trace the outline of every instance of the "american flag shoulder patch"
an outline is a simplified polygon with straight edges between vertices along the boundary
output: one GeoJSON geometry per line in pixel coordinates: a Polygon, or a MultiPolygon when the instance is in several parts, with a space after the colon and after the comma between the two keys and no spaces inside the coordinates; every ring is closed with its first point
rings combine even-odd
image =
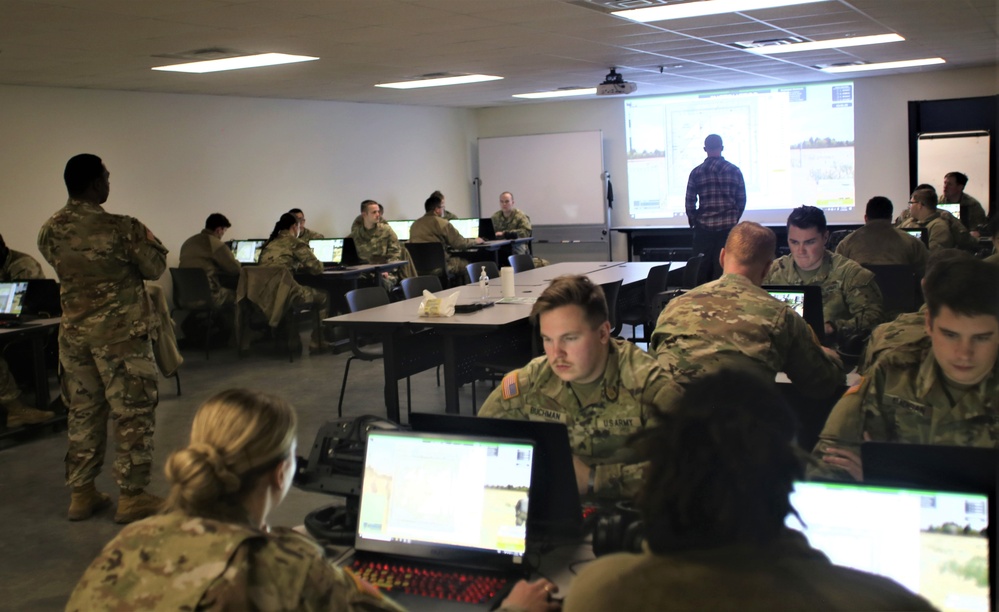
{"type": "Polygon", "coordinates": [[[518,376],[518,372],[514,371],[506,375],[502,380],[501,384],[503,399],[508,400],[518,396],[519,395],[518,376]]]}

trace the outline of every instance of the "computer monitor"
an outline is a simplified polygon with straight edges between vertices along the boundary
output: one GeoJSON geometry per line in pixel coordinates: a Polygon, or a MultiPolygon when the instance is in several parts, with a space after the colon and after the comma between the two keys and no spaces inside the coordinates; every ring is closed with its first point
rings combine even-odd
{"type": "Polygon", "coordinates": [[[902,230],[910,235],[922,241],[924,245],[928,245],[928,231],[924,228],[917,228],[915,229],[908,229],[902,230]]]}
{"type": "Polygon", "coordinates": [[[478,235],[486,240],[491,240],[495,238],[496,231],[493,223],[491,217],[479,218],[479,224],[478,235]]]}
{"type": "Polygon", "coordinates": [[[250,240],[235,240],[231,242],[231,248],[236,259],[242,264],[254,264],[258,263],[261,250],[266,241],[262,239],[252,239],[250,240]]]}
{"type": "Polygon", "coordinates": [[[479,237],[479,228],[480,220],[477,218],[464,218],[460,219],[455,219],[451,220],[451,223],[464,238],[474,238],[479,237]]]}
{"type": "Polygon", "coordinates": [[[941,210],[944,210],[950,213],[956,217],[960,217],[960,203],[938,203],[937,208],[941,210]]]}
{"type": "Polygon", "coordinates": [[[395,233],[397,237],[400,241],[409,240],[410,230],[413,220],[394,220],[392,221],[387,221],[388,224],[395,233]]]}
{"type": "Polygon", "coordinates": [[[339,238],[333,239],[314,239],[309,241],[309,245],[318,260],[325,265],[342,263],[343,250],[344,240],[339,238]]]}
{"type": "Polygon", "coordinates": [[[22,313],[24,298],[28,288],[28,281],[16,281],[14,282],[4,282],[0,283],[0,318],[5,319],[16,319],[20,317],[22,313]]]}
{"type": "Polygon", "coordinates": [[[835,564],[888,577],[924,597],[940,610],[990,610],[991,601],[990,538],[990,497],[983,492],[954,492],[950,490],[910,488],[852,483],[800,482],[795,485],[790,501],[800,517],[789,514],[784,524],[805,534],[810,544],[824,553],[835,564]]]}
{"type": "Polygon", "coordinates": [[[821,286],[817,285],[764,285],[763,288],[773,297],[788,305],[807,322],[821,342],[824,338],[825,331],[821,286]]]}

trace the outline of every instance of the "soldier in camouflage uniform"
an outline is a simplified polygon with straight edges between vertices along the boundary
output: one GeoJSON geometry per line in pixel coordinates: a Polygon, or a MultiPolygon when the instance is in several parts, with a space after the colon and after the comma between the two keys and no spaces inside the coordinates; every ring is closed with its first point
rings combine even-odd
{"type": "Polygon", "coordinates": [[[773,260],[777,238],[770,229],[753,222],[742,222],[731,230],[720,256],[724,276],[671,300],[659,317],[650,345],[660,364],[677,382],[685,386],[696,380],[724,369],[753,372],[771,383],[778,372],[785,372],[793,383],[805,394],[814,397],[829,397],[844,382],[844,371],[834,352],[821,346],[808,324],[789,306],[771,296],[759,286],[773,260]]]}
{"type": "Polygon", "coordinates": [[[936,192],[929,188],[917,188],[911,195],[909,203],[909,210],[910,216],[899,225],[900,229],[912,229],[925,228],[928,236],[928,247],[930,252],[943,248],[959,248],[974,252],[978,246],[977,241],[961,223],[958,219],[948,212],[937,208],[937,199],[936,192]]]}
{"type": "Polygon", "coordinates": [[[288,213],[295,217],[299,224],[299,233],[298,238],[307,243],[311,240],[316,239],[322,239],[326,238],[323,234],[306,228],[305,223],[306,219],[303,211],[298,208],[293,208],[288,213]]]}
{"type": "MultiPolygon", "coordinates": [[[[411,226],[409,243],[440,243],[453,250],[464,250],[483,242],[482,238],[466,239],[447,220],[442,217],[444,210],[442,200],[432,196],[425,201],[425,215],[416,220],[411,226]]],[[[458,257],[447,257],[448,274],[458,279],[467,278],[466,269],[468,261],[458,257]]]]}
{"type": "Polygon", "coordinates": [[[450,221],[458,218],[457,215],[446,209],[445,196],[439,190],[435,190],[431,195],[430,198],[434,198],[440,201],[441,212],[440,216],[446,220],[450,221]]]}
{"type": "Polygon", "coordinates": [[[680,389],[647,353],[627,341],[611,338],[607,306],[602,290],[583,276],[564,276],[555,279],[539,298],[531,313],[532,322],[539,326],[546,354],[505,376],[501,385],[492,392],[479,411],[479,416],[557,422],[567,425],[574,456],[578,488],[581,494],[615,498],[627,497],[635,494],[644,474],[644,467],[624,445],[628,437],[647,426],[651,407],[667,408],[679,397],[680,389]]]}
{"type": "Polygon", "coordinates": [[[809,470],[810,476],[862,480],[863,475],[858,446],[865,440],[982,447],[999,447],[999,269],[979,260],[969,259],[932,267],[924,282],[927,305],[926,325],[930,344],[918,342],[898,347],[882,355],[856,386],[851,388],[832,410],[813,453],[816,462],[809,470]]]}
{"type": "MultiPolygon", "coordinates": [[[[503,192],[500,196],[500,210],[493,214],[491,219],[496,235],[496,239],[511,239],[526,238],[532,236],[532,226],[529,217],[522,211],[516,208],[512,192],[503,192]]],[[[528,249],[526,244],[516,244],[513,249],[513,254],[526,254],[528,249]]]]}
{"type": "Polygon", "coordinates": [[[231,225],[228,219],[220,213],[212,213],[206,220],[204,229],[184,242],[180,250],[178,268],[199,268],[204,270],[208,276],[215,308],[231,307],[235,305],[235,291],[231,288],[222,286],[219,279],[219,274],[238,278],[241,268],[232,251],[222,240],[226,231],[231,225]]]}
{"type": "Polygon", "coordinates": [[[960,203],[960,213],[959,218],[972,235],[977,238],[980,230],[984,229],[988,224],[988,218],[982,205],[977,199],[964,191],[969,180],[967,175],[956,171],[947,173],[944,178],[943,191],[938,200],[938,204],[951,203],[960,203]]]}
{"type": "MultiPolygon", "coordinates": [[[[230,389],[210,398],[195,414],[189,446],[170,455],[166,471],[172,489],[164,513],[126,527],[103,550],[83,574],[66,607],[71,612],[97,610],[320,610],[335,612],[402,611],[400,607],[382,595],[375,587],[345,569],[335,568],[315,541],[290,529],[268,527],[268,514],[283,501],[295,473],[296,416],[291,406],[277,397],[242,389],[230,389]]],[[[515,606],[537,605],[547,594],[548,581],[519,584],[504,603],[511,612],[515,606]]]]}
{"type": "Polygon", "coordinates": [[[824,213],[816,207],[802,206],[793,210],[787,221],[789,247],[792,253],[775,260],[762,284],[785,285],[821,285],[822,291],[826,338],[845,338],[851,336],[868,334],[883,318],[882,296],[873,273],[853,261],[824,249],[828,234],[824,213]]]}
{"type": "Polygon", "coordinates": [[[888,197],[876,196],[867,203],[864,226],[852,232],[837,245],[835,252],[862,265],[911,265],[919,279],[924,275],[928,251],[922,241],[891,225],[893,206],[888,197]]]}
{"type": "MultiPolygon", "coordinates": [[[[290,213],[284,213],[276,224],[268,241],[262,248],[258,264],[262,266],[287,268],[293,274],[319,275],[323,274],[323,264],[318,260],[306,241],[300,238],[300,226],[298,220],[290,213]]],[[[298,285],[293,300],[297,303],[310,303],[318,312],[318,321],[326,319],[329,299],[326,292],[315,288],[298,285]]],[[[326,343],[323,337],[321,327],[315,321],[309,350],[316,353],[326,351],[326,343]]]]}
{"type": "MultiPolygon", "coordinates": [[[[378,203],[371,200],[366,200],[361,203],[362,223],[358,226],[352,227],[351,236],[360,259],[362,263],[383,263],[404,260],[403,249],[393,229],[387,224],[381,222],[381,207],[378,203]]],[[[400,279],[415,276],[415,271],[410,263],[394,272],[381,272],[380,279],[382,285],[388,293],[397,285],[400,279]]]]}
{"type": "Polygon", "coordinates": [[[162,500],[143,491],[150,481],[153,444],[154,411],[158,401],[158,376],[149,335],[156,324],[143,281],[159,279],[165,269],[167,249],[142,223],[131,217],[106,213],[102,208],[110,192],[109,174],[98,156],[83,153],[68,160],[64,175],[70,198],[65,206],[44,223],[38,235],[38,249],[59,275],[62,313],[59,340],[59,357],[62,370],[63,399],[68,408],[68,449],[66,457],[66,482],[72,489],[69,520],[83,520],[111,502],[108,496],[96,490],[94,483],[104,460],[109,416],[114,422],[114,477],[121,491],[115,521],[123,524],[153,513],[162,500]]]}
{"type": "MultiPolygon", "coordinates": [[[[0,403],[6,411],[6,427],[13,428],[28,424],[42,423],[54,417],[54,413],[33,408],[23,403],[20,399],[21,392],[4,358],[0,355],[0,403]]],[[[30,255],[9,249],[0,235],[0,282],[20,281],[45,278],[41,265],[30,255]]]]}

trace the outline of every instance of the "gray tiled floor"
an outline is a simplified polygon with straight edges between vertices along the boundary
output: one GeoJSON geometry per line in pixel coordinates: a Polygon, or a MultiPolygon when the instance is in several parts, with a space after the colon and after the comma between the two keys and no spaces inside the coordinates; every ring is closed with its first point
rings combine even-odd
{"type": "MultiPolygon", "coordinates": [[[[70,495],[63,482],[65,431],[47,430],[20,444],[0,451],[0,610],[61,610],[82,571],[120,527],[112,522],[112,512],[106,512],[84,522],[70,523],[65,517],[70,495]]],[[[303,357],[290,364],[287,359],[256,354],[240,360],[232,350],[214,351],[209,362],[199,350],[185,351],[186,362],[181,370],[183,396],[177,396],[173,380],[161,380],[155,439],[154,473],[150,491],[162,495],[168,493],[161,467],[170,452],[186,443],[191,419],[199,403],[215,391],[237,386],[264,389],[290,399],[299,413],[299,454],[307,455],[321,424],[336,417],[336,403],[347,354],[303,357]]],[[[356,361],[352,364],[345,402],[345,415],[373,414],[384,415],[382,364],[356,361]]],[[[271,523],[281,525],[300,525],[306,513],[333,500],[329,496],[292,489],[285,503],[272,514],[271,523]]],[[[413,410],[443,412],[444,390],[437,387],[433,370],[412,377],[413,410]]],[[[98,480],[98,488],[115,496],[117,492],[106,470],[98,480]]],[[[471,394],[468,385],[459,392],[463,414],[470,414],[471,394]]],[[[478,388],[479,403],[489,393],[486,382],[478,388]]],[[[403,420],[405,416],[405,384],[400,383],[403,420]]]]}

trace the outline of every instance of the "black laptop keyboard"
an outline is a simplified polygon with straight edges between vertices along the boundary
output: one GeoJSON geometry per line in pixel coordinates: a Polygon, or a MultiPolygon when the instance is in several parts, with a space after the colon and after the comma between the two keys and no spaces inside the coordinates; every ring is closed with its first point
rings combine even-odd
{"type": "Polygon", "coordinates": [[[390,594],[394,592],[414,594],[419,596],[470,603],[485,603],[490,601],[508,585],[509,581],[505,577],[465,570],[443,570],[439,568],[422,568],[416,565],[355,560],[351,566],[352,571],[369,582],[390,594]]]}
{"type": "Polygon", "coordinates": [[[343,271],[348,269],[348,267],[342,264],[328,264],[324,266],[324,271],[343,271]]]}

